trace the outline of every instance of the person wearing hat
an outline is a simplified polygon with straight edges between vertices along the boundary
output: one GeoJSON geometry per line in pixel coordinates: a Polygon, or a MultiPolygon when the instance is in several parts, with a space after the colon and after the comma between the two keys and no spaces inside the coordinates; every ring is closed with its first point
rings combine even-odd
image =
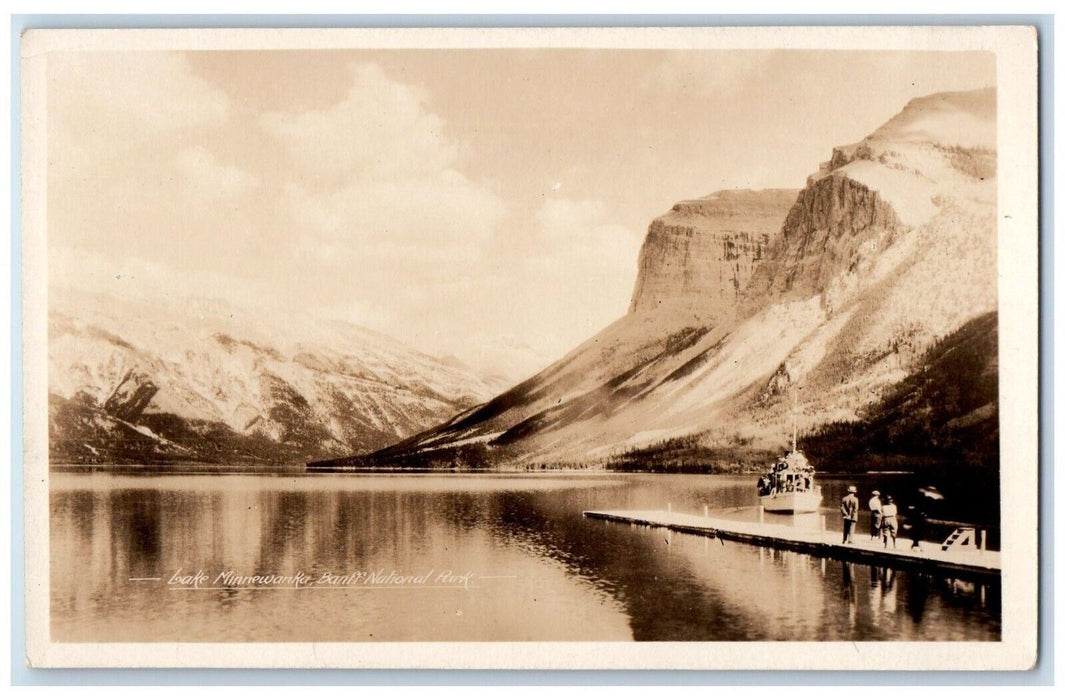
{"type": "Polygon", "coordinates": [[[885,549],[887,547],[889,536],[894,549],[898,526],[898,518],[897,520],[898,509],[891,495],[887,495],[882,506],[882,514],[881,531],[885,549]]]}
{"type": "Polygon", "coordinates": [[[841,513],[843,517],[843,543],[852,543],[852,538],[858,518],[859,507],[859,501],[857,497],[857,490],[856,486],[852,485],[847,488],[847,493],[841,501],[841,513]]]}
{"type": "Polygon", "coordinates": [[[882,522],[882,504],[880,498],[880,492],[873,489],[871,498],[868,503],[870,511],[870,539],[874,540],[879,539],[882,522]]]}

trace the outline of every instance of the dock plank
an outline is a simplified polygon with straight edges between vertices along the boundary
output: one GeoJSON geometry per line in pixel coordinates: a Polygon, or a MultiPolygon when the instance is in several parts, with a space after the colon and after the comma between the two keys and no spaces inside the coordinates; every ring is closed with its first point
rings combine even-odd
{"type": "Polygon", "coordinates": [[[611,511],[590,510],[583,513],[589,518],[654,527],[661,527],[674,531],[803,552],[840,560],[928,571],[939,571],[979,577],[998,577],[1001,571],[1000,552],[965,549],[943,551],[938,542],[923,542],[920,550],[910,549],[910,540],[900,538],[897,549],[885,548],[881,542],[868,539],[868,535],[857,535],[853,543],[843,544],[841,531],[802,528],[789,525],[740,521],[679,512],[651,510],[611,511]]]}

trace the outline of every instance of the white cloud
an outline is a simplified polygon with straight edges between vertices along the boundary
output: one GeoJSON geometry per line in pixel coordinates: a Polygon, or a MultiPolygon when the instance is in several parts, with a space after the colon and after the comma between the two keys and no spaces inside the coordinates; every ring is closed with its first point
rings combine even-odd
{"type": "MultiPolygon", "coordinates": [[[[585,279],[618,277],[618,273],[635,272],[635,263],[643,235],[611,222],[607,206],[601,200],[574,200],[562,198],[554,198],[545,201],[535,215],[537,230],[542,246],[540,251],[531,261],[541,271],[574,276],[585,279]]],[[[631,280],[621,275],[627,285],[631,280]]]]}
{"type": "Polygon", "coordinates": [[[186,58],[180,53],[152,52],[69,52],[49,55],[49,114],[58,128],[51,135],[51,142],[61,149],[63,157],[58,163],[76,167],[111,158],[114,153],[137,143],[179,130],[222,123],[229,115],[229,101],[224,93],[191,73],[186,58]]]}
{"type": "Polygon", "coordinates": [[[221,162],[214,153],[201,146],[193,146],[182,149],[174,159],[178,172],[186,178],[186,187],[197,195],[197,199],[221,199],[241,196],[256,187],[259,181],[256,176],[234,165],[221,162]]]}
{"type": "Polygon", "coordinates": [[[449,170],[425,176],[350,182],[338,189],[315,194],[300,184],[292,183],[285,188],[283,202],[300,232],[300,251],[302,255],[348,264],[401,263],[410,267],[427,266],[415,279],[423,279],[445,273],[439,266],[468,264],[480,254],[486,241],[493,235],[505,212],[502,200],[490,191],[473,183],[456,171],[449,170]]]}
{"type": "Polygon", "coordinates": [[[282,203],[297,230],[298,253],[303,257],[346,264],[401,264],[418,280],[432,279],[477,257],[507,212],[500,196],[487,186],[472,180],[459,169],[460,143],[445,134],[443,120],[431,111],[426,91],[392,80],[375,64],[355,64],[351,68],[352,83],[344,99],[329,108],[296,114],[273,113],[262,116],[261,126],[283,144],[295,164],[289,181],[283,188],[282,203]]]}
{"type": "Polygon", "coordinates": [[[206,271],[177,271],[165,264],[131,256],[121,257],[104,254],[78,247],[50,244],[49,249],[50,286],[54,289],[106,294],[133,299],[150,300],[165,300],[175,303],[189,303],[198,299],[223,299],[252,308],[268,303],[263,297],[262,290],[253,285],[230,276],[206,271]]]}
{"type": "Polygon", "coordinates": [[[286,188],[285,197],[297,221],[311,229],[322,239],[355,246],[379,244],[387,240],[399,245],[410,244],[435,246],[456,245],[466,241],[477,243],[489,238],[503,213],[503,204],[498,196],[454,170],[444,170],[436,173],[390,178],[353,179],[337,189],[317,193],[299,183],[290,183],[286,188]]]}
{"type": "Polygon", "coordinates": [[[432,175],[453,167],[458,155],[458,145],[444,136],[444,121],[430,110],[427,93],[423,89],[391,80],[377,64],[356,64],[351,67],[352,84],[343,100],[327,109],[293,114],[276,112],[263,115],[260,121],[263,129],[284,143],[306,174],[333,178],[409,176],[415,174],[432,175]]]}
{"type": "Polygon", "coordinates": [[[560,354],[593,334],[625,313],[636,276],[637,260],[642,234],[612,221],[611,210],[603,201],[553,198],[544,202],[534,215],[536,249],[527,256],[522,273],[525,286],[543,308],[530,323],[535,323],[541,336],[551,332],[559,342],[553,348],[560,354]]]}

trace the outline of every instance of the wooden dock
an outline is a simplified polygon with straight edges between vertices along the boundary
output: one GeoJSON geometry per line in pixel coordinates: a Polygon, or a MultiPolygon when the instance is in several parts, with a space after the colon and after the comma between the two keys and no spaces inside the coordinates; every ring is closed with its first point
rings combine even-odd
{"type": "Polygon", "coordinates": [[[1000,552],[972,548],[943,551],[940,542],[922,542],[920,550],[910,550],[911,540],[899,537],[897,549],[885,548],[882,542],[870,540],[868,533],[857,533],[852,544],[842,544],[842,532],[799,527],[790,525],[742,521],[669,511],[584,511],[585,517],[629,524],[665,528],[673,531],[801,552],[823,557],[872,565],[958,575],[968,578],[988,579],[1000,577],[1000,552]]]}

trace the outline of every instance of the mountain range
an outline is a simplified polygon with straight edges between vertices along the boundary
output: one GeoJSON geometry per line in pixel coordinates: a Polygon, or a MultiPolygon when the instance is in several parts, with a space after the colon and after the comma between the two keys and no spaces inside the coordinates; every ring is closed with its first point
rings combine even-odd
{"type": "Polygon", "coordinates": [[[142,301],[57,288],[50,293],[49,333],[50,461],[55,464],[92,464],[180,462],[249,463],[300,463],[337,454],[378,449],[435,424],[459,411],[484,401],[503,386],[503,379],[481,376],[454,358],[438,359],[413,350],[388,337],[352,324],[253,312],[216,301],[142,301]]]}
{"type": "Polygon", "coordinates": [[[830,468],[844,469],[872,450],[939,459],[966,459],[957,436],[983,435],[980,445],[997,464],[997,426],[996,157],[996,92],[988,89],[919,97],[862,141],[833,149],[800,190],[724,191],[678,203],[651,223],[638,260],[638,277],[627,314],[533,377],[437,425],[379,451],[325,461],[322,466],[489,466],[508,462],[654,468],[674,458],[712,468],[758,461],[787,444],[794,423],[830,468]],[[847,436],[847,450],[832,451],[828,435],[847,436]],[[967,358],[959,372],[958,352],[967,358]]]}
{"type": "Polygon", "coordinates": [[[715,470],[762,463],[785,445],[794,427],[823,470],[919,463],[997,463],[996,95],[991,89],[920,97],[863,140],[833,149],[799,190],[728,190],[678,202],[650,224],[639,257],[628,313],[527,380],[509,388],[506,379],[472,369],[454,358],[435,358],[357,325],[249,311],[216,300],[137,300],[54,287],[49,300],[50,459],[55,464],[202,462],[231,464],[312,462],[315,467],[492,468],[507,465],[575,465],[647,470],[715,470]]]}

